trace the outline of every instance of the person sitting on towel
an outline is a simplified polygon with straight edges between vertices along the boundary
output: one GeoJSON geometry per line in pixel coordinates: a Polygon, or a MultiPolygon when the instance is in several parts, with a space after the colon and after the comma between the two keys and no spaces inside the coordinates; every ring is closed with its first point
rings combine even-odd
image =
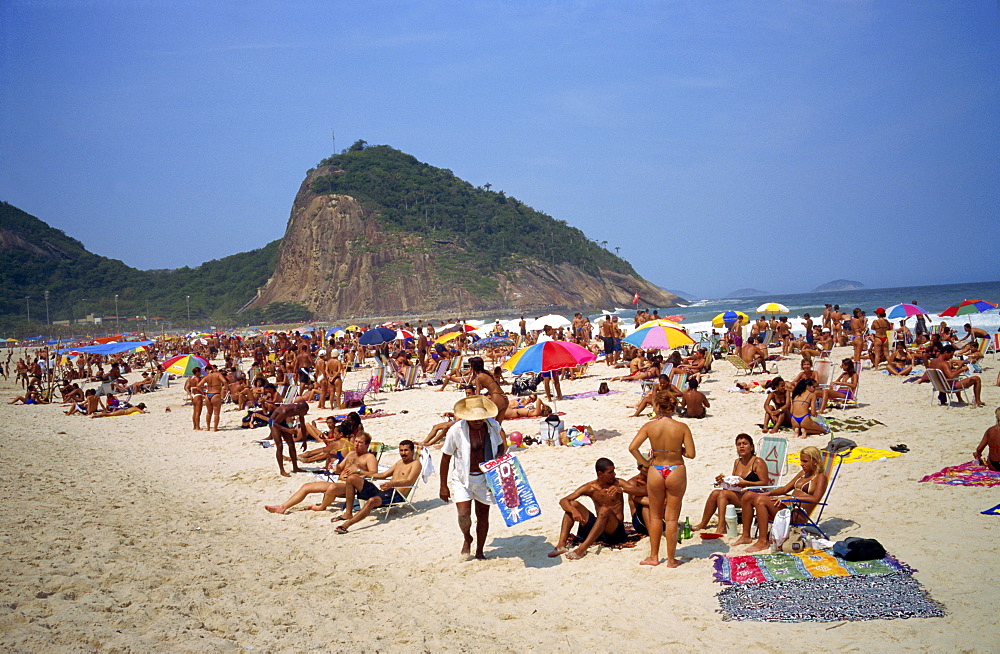
{"type": "Polygon", "coordinates": [[[980,444],[974,452],[974,459],[992,471],[1000,472],[1000,407],[995,412],[996,424],[987,429],[980,444]],[[986,461],[982,460],[982,454],[987,445],[990,450],[986,461]]]}
{"type": "Polygon", "coordinates": [[[369,515],[371,511],[381,506],[402,502],[415,484],[422,470],[422,466],[419,459],[415,458],[415,444],[410,440],[402,440],[399,445],[400,460],[393,464],[387,471],[373,474],[361,473],[366,478],[361,489],[356,494],[352,485],[346,486],[346,510],[344,515],[332,519],[332,521],[345,520],[343,524],[334,529],[338,534],[347,534],[349,528],[369,515]],[[351,515],[355,496],[365,502],[356,514],[351,515]],[[377,487],[371,480],[382,480],[389,479],[377,487]]]}
{"type": "Polygon", "coordinates": [[[597,542],[607,545],[617,545],[626,541],[627,535],[624,526],[624,493],[642,493],[636,484],[617,478],[613,461],[602,457],[595,462],[597,479],[587,483],[559,501],[564,513],[559,538],[554,549],[548,556],[554,558],[566,553],[566,559],[575,560],[585,556],[590,546],[597,542]],[[574,522],[579,524],[577,535],[584,541],[575,549],[569,552],[567,545],[574,522]],[[593,502],[597,515],[592,514],[578,499],[584,496],[589,497],[593,502]]]}

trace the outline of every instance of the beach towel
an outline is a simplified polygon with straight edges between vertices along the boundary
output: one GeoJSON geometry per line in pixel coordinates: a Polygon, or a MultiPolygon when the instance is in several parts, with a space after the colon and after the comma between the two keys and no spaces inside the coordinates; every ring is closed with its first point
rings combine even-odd
{"type": "Polygon", "coordinates": [[[981,512],[981,514],[986,515],[1000,515],[1000,504],[994,507],[981,512]]]}
{"type": "Polygon", "coordinates": [[[730,556],[719,554],[712,555],[715,570],[713,580],[723,585],[758,584],[769,582],[797,580],[826,577],[884,575],[902,572],[911,573],[916,571],[890,555],[878,560],[849,562],[834,556],[831,549],[810,550],[797,554],[782,553],[730,556]]]}
{"type": "Polygon", "coordinates": [[[884,575],[832,576],[755,584],[737,584],[724,589],[717,594],[723,619],[729,621],[805,622],[861,621],[879,619],[886,619],[943,617],[945,613],[943,605],[933,599],[907,571],[884,575]]]}
{"type": "MultiPolygon", "coordinates": [[[[897,452],[859,446],[853,448],[849,454],[842,459],[844,464],[859,462],[867,462],[876,461],[882,458],[894,458],[902,455],[897,452]]],[[[798,452],[788,453],[788,461],[789,465],[796,466],[800,465],[800,458],[798,452]]]]}
{"type": "MultiPolygon", "coordinates": [[[[537,420],[539,416],[518,416],[520,417],[505,418],[504,423],[516,420],[528,419],[537,420]]],[[[562,416],[566,415],[565,411],[549,414],[551,415],[558,416],[562,416]]]]}
{"type": "Polygon", "coordinates": [[[624,393],[624,391],[618,390],[609,390],[607,393],[601,394],[597,391],[590,391],[566,395],[563,396],[563,401],[568,400],[582,399],[586,398],[595,397],[601,395],[609,395],[613,394],[624,393]]]}
{"type": "Polygon", "coordinates": [[[974,461],[959,465],[946,467],[940,471],[926,476],[918,481],[923,482],[930,482],[949,485],[964,486],[992,487],[1000,485],[1000,472],[994,472],[974,461]]]}
{"type": "Polygon", "coordinates": [[[848,417],[823,416],[832,432],[861,432],[866,431],[877,425],[880,426],[886,426],[878,420],[858,416],[848,417]]]}

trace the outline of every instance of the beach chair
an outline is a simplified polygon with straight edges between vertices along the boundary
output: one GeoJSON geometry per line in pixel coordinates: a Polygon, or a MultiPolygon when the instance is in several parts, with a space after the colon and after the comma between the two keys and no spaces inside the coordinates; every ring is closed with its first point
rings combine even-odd
{"type": "Polygon", "coordinates": [[[818,379],[817,388],[822,389],[829,388],[835,371],[832,360],[826,359],[821,359],[813,361],[813,368],[818,379]]]}
{"type": "Polygon", "coordinates": [[[170,373],[164,372],[153,384],[149,389],[149,391],[153,391],[162,388],[169,388],[169,379],[170,373]]]}
{"type": "Polygon", "coordinates": [[[412,504],[412,499],[417,487],[420,483],[422,476],[418,476],[412,487],[405,494],[401,494],[398,490],[394,489],[393,497],[400,500],[389,504],[384,504],[373,510],[382,512],[381,519],[387,519],[392,511],[396,509],[402,510],[407,509],[417,513],[416,507],[412,504]]]}
{"type": "Polygon", "coordinates": [[[679,390],[683,391],[687,383],[689,373],[683,372],[676,372],[671,377],[671,383],[679,390]]]}
{"type": "Polygon", "coordinates": [[[782,486],[782,478],[788,467],[787,456],[787,438],[775,436],[766,436],[759,440],[758,456],[764,460],[767,468],[771,483],[767,486],[754,487],[752,490],[756,492],[764,492],[782,486]]]}
{"type": "Polygon", "coordinates": [[[992,336],[990,340],[990,344],[987,351],[992,350],[994,360],[997,360],[997,353],[1000,348],[1000,332],[992,336]]]}
{"type": "Polygon", "coordinates": [[[774,330],[768,329],[762,334],[763,338],[763,341],[761,345],[765,348],[771,347],[774,343],[775,334],[774,330]]]}
{"type": "Polygon", "coordinates": [[[736,368],[737,374],[741,371],[745,371],[747,375],[751,374],[752,370],[751,366],[738,356],[734,355],[727,355],[726,360],[736,368]]]}
{"type": "Polygon", "coordinates": [[[288,404],[292,402],[295,397],[299,394],[299,387],[297,383],[292,383],[287,386],[285,393],[282,398],[282,404],[288,404]]]}
{"type": "MultiPolygon", "coordinates": [[[[851,397],[835,398],[831,398],[829,402],[830,405],[834,405],[839,404],[841,409],[847,409],[849,405],[856,408],[858,405],[858,398],[860,390],[860,383],[862,379],[861,371],[860,367],[856,367],[857,381],[854,391],[851,395],[851,397]]],[[[831,387],[833,382],[831,378],[831,387]]]]}
{"type": "Polygon", "coordinates": [[[395,390],[407,390],[413,388],[417,382],[417,376],[419,372],[419,365],[411,365],[408,370],[403,380],[396,385],[395,390]]]}
{"type": "Polygon", "coordinates": [[[442,359],[438,364],[437,368],[434,373],[425,383],[429,385],[439,383],[447,373],[451,364],[449,359],[442,359]]]}
{"type": "Polygon", "coordinates": [[[821,500],[807,510],[803,506],[803,501],[795,499],[784,500],[786,504],[796,505],[796,509],[793,513],[792,525],[814,529],[822,538],[827,539],[828,537],[819,525],[824,510],[827,505],[844,459],[849,454],[850,450],[837,453],[823,450],[822,455],[823,472],[828,476],[827,488],[821,500]]]}
{"type": "Polygon", "coordinates": [[[931,383],[932,389],[932,405],[937,401],[940,395],[944,394],[947,402],[947,406],[951,407],[951,396],[954,395],[957,401],[962,402],[961,392],[968,389],[957,388],[955,384],[958,379],[948,380],[939,369],[927,367],[926,373],[931,383]]]}
{"type": "MultiPolygon", "coordinates": [[[[365,397],[369,394],[375,395],[381,383],[381,374],[375,373],[370,377],[366,386],[356,391],[344,391],[343,400],[343,404],[345,408],[356,407],[365,404],[365,397]]],[[[376,369],[380,371],[384,369],[376,369]]]]}

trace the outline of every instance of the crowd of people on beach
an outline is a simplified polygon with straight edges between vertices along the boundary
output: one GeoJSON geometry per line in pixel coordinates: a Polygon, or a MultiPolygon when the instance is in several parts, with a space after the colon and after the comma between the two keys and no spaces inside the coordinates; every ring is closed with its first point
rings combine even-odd
{"type": "MultiPolygon", "coordinates": [[[[345,509],[333,519],[342,534],[378,508],[406,501],[424,471],[428,448],[441,447],[439,498],[456,503],[464,554],[484,559],[492,496],[481,467],[512,448],[504,420],[548,417],[563,397],[560,379],[584,370],[549,370],[532,382],[545,390],[517,394],[499,365],[521,347],[547,340],[571,341],[602,357],[609,369],[623,372],[604,381],[647,384],[631,416],[650,416],[626,449],[637,465],[634,476],[619,479],[614,463],[603,456],[595,464],[596,477],[560,500],[562,519],[552,556],[583,557],[593,544],[621,545],[631,532],[649,536],[650,552],[643,565],[659,565],[661,538],[666,537],[666,565],[680,565],[675,555],[680,509],[687,487],[686,461],[696,457],[695,439],[687,420],[705,419],[713,405],[699,386],[712,375],[712,365],[728,355],[742,361],[751,374],[764,374],[774,359],[800,356],[800,373],[789,382],[776,375],[764,382],[762,433],[773,434],[784,428],[803,438],[828,432],[823,417],[832,404],[856,401],[863,365],[915,383],[928,383],[939,373],[954,394],[971,393],[975,406],[982,406],[982,378],[969,372],[978,370],[990,334],[967,323],[961,336],[944,324],[930,329],[919,315],[912,333],[905,319],[894,326],[880,307],[871,323],[859,307],[849,314],[829,304],[817,320],[804,313],[801,334],[794,333],[786,317],[760,317],[747,326],[737,321],[682,352],[645,351],[622,341],[626,332],[616,315],[606,315],[595,324],[578,312],[569,322],[529,330],[523,316],[513,330],[494,325],[495,346],[480,352],[464,320],[394,324],[405,337],[366,346],[360,329],[324,335],[309,330],[160,339],[140,350],[107,356],[85,353],[69,356],[43,348],[15,362],[16,378],[24,392],[10,403],[37,404],[62,403],[68,416],[113,417],[145,413],[146,403],[130,400],[154,390],[164,373],[161,362],[174,355],[197,355],[209,363],[192,369],[182,385],[195,430],[219,431],[222,408],[228,402],[243,411],[242,428],[267,428],[280,476],[307,471],[299,464],[319,464],[329,480],[305,483],[283,503],[265,507],[281,515],[313,494],[322,498],[307,508],[323,512],[342,499],[345,509]],[[378,383],[402,387],[435,383],[443,393],[452,384],[463,395],[422,440],[404,439],[398,445],[399,460],[383,471],[364,422],[369,392],[344,390],[348,372],[378,369],[378,383]],[[847,351],[834,372],[832,353],[837,346],[847,351]],[[310,408],[338,414],[310,421],[310,408]],[[590,497],[593,512],[581,502],[590,497]],[[130,383],[125,375],[141,373],[130,383]]],[[[738,434],[732,476],[718,476],[694,531],[707,530],[715,516],[715,533],[724,533],[727,506],[742,509],[742,534],[734,543],[758,552],[768,547],[766,526],[752,535],[753,524],[766,525],[782,507],[806,514],[821,501],[829,483],[819,448],[808,446],[800,451],[801,471],[777,488],[748,433],[738,434]]],[[[1000,428],[992,426],[973,455],[993,470],[1000,470],[1000,428]]],[[[634,327],[661,319],[657,312],[638,311],[634,327]]],[[[743,381],[734,390],[750,392],[757,382],[743,381]]]]}

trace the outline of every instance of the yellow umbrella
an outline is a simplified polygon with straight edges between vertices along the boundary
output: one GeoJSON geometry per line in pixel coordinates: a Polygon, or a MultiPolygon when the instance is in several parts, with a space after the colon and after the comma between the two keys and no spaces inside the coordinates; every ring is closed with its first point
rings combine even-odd
{"type": "Polygon", "coordinates": [[[772,315],[780,313],[788,313],[789,309],[783,305],[775,302],[770,302],[761,305],[757,308],[756,312],[772,315]]]}
{"type": "MultiPolygon", "coordinates": [[[[724,312],[717,315],[712,321],[713,327],[720,328],[725,327],[725,322],[723,318],[726,312],[724,312]]],[[[739,318],[739,324],[749,324],[749,317],[744,313],[739,311],[735,311],[739,318]]]]}
{"type": "Polygon", "coordinates": [[[442,344],[454,339],[464,334],[466,332],[450,332],[435,339],[434,343],[438,343],[442,344]]]}
{"type": "Polygon", "coordinates": [[[344,330],[349,332],[354,331],[360,331],[361,329],[362,328],[356,325],[351,325],[347,327],[344,330]]]}

